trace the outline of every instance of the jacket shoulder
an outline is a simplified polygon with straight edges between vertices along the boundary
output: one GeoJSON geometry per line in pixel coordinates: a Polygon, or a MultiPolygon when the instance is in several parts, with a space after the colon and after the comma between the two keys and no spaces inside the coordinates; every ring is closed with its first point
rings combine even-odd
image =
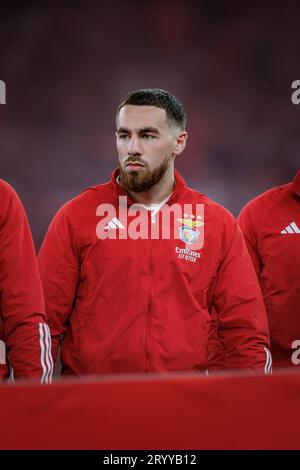
{"type": "Polygon", "coordinates": [[[10,211],[15,210],[23,210],[23,206],[21,201],[15,189],[8,183],[0,178],[0,216],[1,220],[5,219],[10,211]]]}
{"type": "Polygon", "coordinates": [[[219,221],[220,219],[227,220],[231,221],[236,219],[231,212],[225,207],[219,203],[209,197],[203,193],[202,193],[190,188],[187,189],[193,194],[193,199],[196,203],[204,205],[204,210],[206,215],[210,215],[215,216],[219,221]]]}
{"type": "Polygon", "coordinates": [[[14,188],[7,182],[1,179],[0,180],[0,195],[1,201],[6,200],[7,200],[13,197],[17,197],[17,194],[14,188]]]}
{"type": "Polygon", "coordinates": [[[284,201],[290,197],[291,183],[288,183],[283,185],[272,188],[264,192],[253,198],[247,203],[243,207],[240,214],[251,213],[255,212],[256,213],[263,213],[267,211],[269,212],[273,207],[278,205],[279,203],[284,201]]]}
{"type": "Polygon", "coordinates": [[[90,204],[109,202],[113,195],[111,182],[107,182],[102,184],[86,188],[77,195],[69,200],[61,206],[57,213],[63,212],[64,214],[68,214],[81,209],[85,209],[90,204]]]}

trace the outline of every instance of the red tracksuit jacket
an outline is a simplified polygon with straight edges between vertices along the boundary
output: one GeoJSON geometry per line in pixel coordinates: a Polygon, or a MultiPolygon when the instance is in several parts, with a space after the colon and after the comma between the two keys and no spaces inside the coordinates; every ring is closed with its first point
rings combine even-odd
{"type": "MultiPolygon", "coordinates": [[[[240,230],[233,216],[225,209],[205,196],[187,187],[180,175],[175,171],[176,184],[167,207],[189,205],[189,213],[183,214],[183,219],[170,219],[170,227],[180,221],[178,231],[181,238],[173,236],[169,239],[151,238],[124,238],[129,231],[120,215],[119,196],[127,196],[116,181],[117,169],[110,182],[88,189],[62,207],[52,221],[40,251],[38,259],[45,297],[48,320],[52,336],[54,359],[61,341],[62,374],[86,374],[161,371],[199,371],[207,368],[208,318],[213,307],[220,318],[222,340],[226,346],[226,368],[262,369],[270,366],[268,350],[268,327],[262,297],[254,270],[240,230]],[[204,225],[194,231],[196,204],[202,204],[204,225]],[[203,248],[193,250],[188,248],[198,234],[204,241],[203,248]],[[103,211],[103,204],[109,204],[115,211],[115,215],[103,211]],[[116,238],[107,238],[107,233],[116,238]]],[[[137,216],[130,214],[133,201],[129,200],[125,208],[129,222],[137,225],[137,216]]],[[[150,226],[160,230],[161,212],[154,219],[147,211],[150,226]]]]}
{"type": "Polygon", "coordinates": [[[246,205],[238,219],[244,235],[261,287],[269,321],[271,344],[271,352],[274,366],[279,368],[300,365],[300,168],[293,182],[270,190],[259,196],[246,205]]]}
{"type": "MultiPolygon", "coordinates": [[[[271,351],[274,367],[292,367],[300,364],[300,278],[299,274],[300,266],[300,169],[293,182],[267,191],[250,201],[242,210],[238,219],[260,283],[267,312],[269,323],[271,343],[271,351]]],[[[224,368],[224,348],[218,336],[218,321],[213,314],[210,326],[209,364],[211,369],[216,370],[224,368]]]]}
{"type": "Polygon", "coordinates": [[[51,356],[51,341],[49,329],[45,322],[45,310],[42,289],[37,266],[33,242],[27,219],[22,205],[16,193],[11,186],[0,179],[0,308],[0,381],[9,375],[9,362],[12,367],[14,378],[37,378],[46,383],[51,381],[53,364],[51,356]]]}

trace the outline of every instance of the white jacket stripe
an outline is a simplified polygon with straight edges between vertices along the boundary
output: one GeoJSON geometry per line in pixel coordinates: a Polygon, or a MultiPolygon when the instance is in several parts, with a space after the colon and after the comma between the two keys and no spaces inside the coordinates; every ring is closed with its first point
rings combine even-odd
{"type": "Polygon", "coordinates": [[[270,351],[265,346],[264,349],[266,353],[266,359],[265,366],[264,370],[266,375],[268,375],[272,374],[272,359],[270,351]]]}
{"type": "Polygon", "coordinates": [[[51,337],[50,330],[47,324],[45,324],[45,328],[47,333],[47,339],[48,355],[50,366],[49,379],[49,383],[53,382],[52,381],[53,371],[54,367],[53,362],[51,348],[51,337]]]}
{"type": "Polygon", "coordinates": [[[45,360],[45,341],[44,337],[45,335],[43,327],[43,323],[39,323],[40,344],[41,351],[41,355],[40,359],[43,372],[41,380],[41,383],[44,383],[47,372],[47,368],[45,360]]]}
{"type": "Polygon", "coordinates": [[[44,324],[43,323],[45,342],[45,360],[47,371],[45,379],[45,383],[51,383],[52,378],[53,360],[52,362],[51,351],[51,342],[49,329],[48,325],[44,324]]]}

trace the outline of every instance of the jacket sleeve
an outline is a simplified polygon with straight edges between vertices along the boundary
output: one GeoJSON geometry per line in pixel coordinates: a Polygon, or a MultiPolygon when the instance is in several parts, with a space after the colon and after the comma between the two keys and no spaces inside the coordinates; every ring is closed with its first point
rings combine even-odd
{"type": "Polygon", "coordinates": [[[70,317],[79,279],[79,262],[75,247],[72,238],[72,232],[65,205],[56,215],[52,221],[46,235],[38,256],[38,263],[44,292],[47,318],[51,333],[52,339],[52,355],[55,363],[57,358],[58,350],[61,341],[66,331],[69,317],[70,317]]]}
{"type": "MultiPolygon", "coordinates": [[[[53,367],[51,352],[51,342],[49,329],[45,321],[45,314],[43,294],[37,266],[34,246],[29,225],[21,202],[15,191],[7,183],[1,182],[0,195],[1,199],[0,230],[0,281],[1,303],[1,349],[2,363],[8,358],[15,379],[24,378],[39,378],[43,384],[51,382],[53,367]]],[[[6,364],[2,364],[2,371],[4,370],[6,364]]]]}
{"type": "Polygon", "coordinates": [[[219,319],[215,309],[212,309],[211,315],[208,326],[208,368],[209,372],[220,371],[225,369],[225,353],[224,346],[220,338],[219,333],[219,319]]]}
{"type": "Polygon", "coordinates": [[[218,332],[220,340],[224,347],[225,369],[254,369],[270,373],[272,364],[269,349],[269,336],[268,323],[263,300],[257,277],[254,269],[239,226],[231,214],[227,214],[224,223],[222,242],[222,259],[219,266],[213,299],[213,306],[218,317],[218,332]]]}
{"type": "Polygon", "coordinates": [[[261,270],[261,259],[259,255],[259,251],[257,247],[257,235],[255,227],[253,220],[251,210],[247,204],[242,210],[238,218],[238,222],[242,231],[247,247],[248,251],[250,255],[258,278],[261,270]]]}

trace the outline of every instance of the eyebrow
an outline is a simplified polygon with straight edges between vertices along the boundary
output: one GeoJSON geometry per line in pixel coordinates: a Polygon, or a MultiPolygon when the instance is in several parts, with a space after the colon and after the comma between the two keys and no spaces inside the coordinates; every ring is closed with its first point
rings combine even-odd
{"type": "MultiPolygon", "coordinates": [[[[159,134],[159,130],[155,127],[147,126],[148,127],[141,128],[138,130],[139,134],[148,133],[150,133],[159,134]]],[[[127,129],[123,127],[120,127],[117,131],[117,133],[129,133],[131,132],[127,129]]]]}

